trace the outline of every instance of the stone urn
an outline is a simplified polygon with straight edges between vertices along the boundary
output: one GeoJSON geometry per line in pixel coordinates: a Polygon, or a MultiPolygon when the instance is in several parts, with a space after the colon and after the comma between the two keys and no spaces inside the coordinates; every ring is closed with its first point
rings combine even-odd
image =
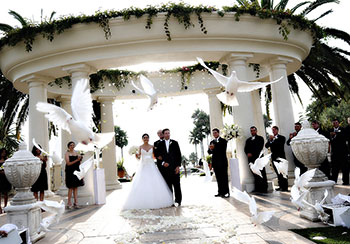
{"type": "MultiPolygon", "coordinates": [[[[326,188],[328,192],[328,196],[325,203],[330,203],[330,199],[334,197],[333,188],[335,182],[328,179],[324,173],[318,169],[322,162],[326,159],[328,151],[329,143],[328,139],[311,128],[308,122],[303,122],[303,129],[299,132],[297,136],[292,139],[290,144],[293,152],[296,158],[306,166],[308,170],[317,168],[313,177],[306,186],[309,190],[309,194],[307,194],[305,200],[311,204],[314,205],[316,201],[319,202],[324,198],[326,188]]],[[[299,215],[313,221],[319,221],[318,215],[314,208],[308,206],[308,207],[303,208],[299,215]]]]}
{"type": "Polygon", "coordinates": [[[38,178],[40,174],[42,162],[39,158],[35,157],[32,153],[26,150],[27,145],[23,141],[19,146],[19,151],[15,152],[13,156],[5,161],[4,165],[4,169],[6,177],[11,184],[15,187],[17,193],[13,198],[10,205],[19,205],[35,203],[36,201],[34,197],[32,192],[30,192],[30,188],[35,182],[38,178]]]}

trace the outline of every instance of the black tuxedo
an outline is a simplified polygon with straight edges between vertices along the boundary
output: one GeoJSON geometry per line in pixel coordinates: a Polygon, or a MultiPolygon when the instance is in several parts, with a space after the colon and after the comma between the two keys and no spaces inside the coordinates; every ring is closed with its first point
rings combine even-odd
{"type": "Polygon", "coordinates": [[[341,168],[343,175],[342,181],[343,179],[343,184],[349,184],[349,166],[347,160],[347,154],[348,154],[346,142],[347,138],[346,133],[344,128],[340,127],[339,127],[337,131],[333,129],[329,132],[335,132],[335,135],[333,136],[330,135],[331,153],[331,158],[332,174],[331,179],[337,183],[338,175],[341,168]]]}
{"type": "Polygon", "coordinates": [[[177,141],[170,139],[169,146],[169,150],[167,150],[165,140],[159,142],[158,147],[159,152],[156,153],[162,157],[162,161],[160,165],[161,171],[163,176],[171,191],[175,193],[175,202],[176,202],[181,205],[182,197],[180,182],[180,173],[176,174],[175,171],[176,167],[180,167],[181,165],[181,153],[180,148],[177,141]],[[169,165],[168,167],[164,167],[164,163],[168,163],[169,165]]]}
{"type": "MultiPolygon", "coordinates": [[[[285,150],[284,152],[285,137],[279,134],[272,140],[268,140],[265,145],[266,148],[270,148],[272,154],[271,157],[272,161],[278,161],[277,159],[278,157],[286,159],[285,158],[285,150]]],[[[288,180],[285,178],[284,178],[282,174],[278,174],[278,172],[274,164],[272,164],[275,171],[278,177],[279,188],[280,186],[281,190],[286,191],[288,190],[288,180]]]]}
{"type": "MultiPolygon", "coordinates": [[[[300,174],[302,174],[306,172],[307,171],[307,167],[295,157],[294,153],[292,151],[293,155],[294,161],[295,166],[300,168],[300,174]]],[[[290,143],[292,138],[289,137],[289,138],[286,143],[289,147],[290,145],[290,143]]],[[[296,134],[298,133],[297,131],[296,134]]]]}
{"type": "Polygon", "coordinates": [[[158,157],[161,156],[160,145],[160,143],[164,140],[158,139],[160,140],[155,141],[153,145],[154,145],[154,150],[153,150],[155,158],[156,158],[156,163],[158,168],[162,174],[163,174],[161,170],[162,170],[162,164],[163,160],[159,160],[158,157]]]}
{"type": "MultiPolygon", "coordinates": [[[[254,163],[257,158],[259,157],[260,153],[263,149],[264,145],[264,140],[262,136],[257,135],[253,138],[254,137],[249,137],[246,141],[246,142],[244,150],[247,155],[248,153],[252,154],[252,156],[248,158],[248,163],[254,163]]],[[[255,191],[265,193],[267,192],[267,180],[265,168],[264,168],[260,171],[263,177],[262,179],[259,175],[257,175],[252,172],[253,175],[255,180],[255,191]]]]}
{"type": "Polygon", "coordinates": [[[208,154],[212,154],[212,167],[216,176],[218,187],[218,195],[225,196],[223,195],[229,194],[228,175],[228,162],[226,154],[227,145],[227,141],[219,136],[218,141],[215,139],[211,141],[211,144],[214,144],[214,150],[208,149],[208,154]]]}

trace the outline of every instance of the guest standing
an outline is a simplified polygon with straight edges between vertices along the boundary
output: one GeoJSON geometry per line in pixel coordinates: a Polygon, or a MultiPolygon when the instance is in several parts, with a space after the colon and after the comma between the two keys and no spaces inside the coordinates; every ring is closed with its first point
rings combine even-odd
{"type": "MultiPolygon", "coordinates": [[[[279,134],[279,129],[277,126],[273,126],[272,129],[273,135],[270,135],[268,140],[265,145],[266,148],[270,148],[272,154],[271,157],[272,161],[278,161],[277,158],[281,158],[286,159],[285,155],[284,146],[286,140],[285,137],[279,134]]],[[[272,164],[275,171],[277,175],[278,179],[279,188],[275,189],[278,191],[288,191],[288,180],[281,175],[283,174],[279,174],[274,164],[272,164]]]]}
{"type": "MultiPolygon", "coordinates": [[[[47,172],[46,170],[48,157],[45,155],[41,155],[41,150],[35,146],[33,146],[32,150],[32,154],[36,157],[38,157],[42,162],[40,174],[38,178],[34,184],[32,185],[31,190],[33,193],[36,200],[44,201],[44,191],[47,190],[48,190],[48,183],[47,172]],[[40,193],[40,197],[39,199],[38,192],[40,193]]],[[[41,147],[40,144],[39,147],[41,147]]]]}
{"type": "MultiPolygon", "coordinates": [[[[250,129],[251,137],[249,137],[246,141],[245,147],[244,150],[248,158],[248,163],[253,163],[253,165],[255,161],[259,156],[264,146],[264,140],[262,136],[257,135],[257,128],[253,125],[250,129]]],[[[259,175],[252,173],[254,177],[255,181],[255,191],[258,192],[263,193],[267,193],[267,178],[265,168],[261,169],[260,171],[263,177],[261,178],[259,175]]]]}
{"type": "Polygon", "coordinates": [[[337,119],[332,120],[333,128],[330,132],[331,155],[331,161],[332,173],[331,180],[335,181],[337,184],[338,175],[341,168],[342,171],[342,177],[343,185],[349,185],[349,166],[347,160],[347,153],[346,136],[345,129],[339,126],[339,120],[337,119]]]}
{"type": "Polygon", "coordinates": [[[1,195],[5,196],[4,197],[4,207],[6,207],[8,202],[8,193],[11,189],[12,186],[11,185],[7,179],[3,168],[3,165],[8,156],[7,150],[5,148],[1,148],[0,151],[0,214],[2,213],[1,202],[1,195]]]}
{"type": "Polygon", "coordinates": [[[208,154],[212,154],[212,167],[214,170],[218,186],[218,193],[214,196],[217,197],[223,197],[228,198],[230,195],[229,191],[228,178],[228,162],[226,154],[227,145],[227,141],[223,138],[220,137],[220,133],[219,129],[215,128],[212,131],[212,133],[214,138],[210,143],[208,151],[208,154]]]}
{"type": "Polygon", "coordinates": [[[79,166],[82,160],[82,156],[79,154],[74,150],[75,146],[75,143],[71,141],[67,144],[68,150],[65,154],[65,158],[66,166],[65,170],[66,176],[65,178],[66,182],[66,186],[68,189],[68,197],[67,208],[70,209],[73,207],[71,202],[72,194],[73,192],[74,202],[74,208],[78,208],[77,195],[77,188],[84,185],[84,181],[83,180],[79,180],[76,175],[73,174],[74,171],[79,171],[79,166]]]}
{"type": "MultiPolygon", "coordinates": [[[[326,175],[328,179],[331,179],[330,171],[330,167],[329,162],[327,156],[326,158],[321,164],[319,168],[319,170],[320,170],[326,175]]],[[[314,130],[319,133],[319,134],[325,136],[328,140],[329,138],[329,133],[328,133],[320,128],[320,125],[318,121],[317,120],[313,120],[311,124],[314,130]]],[[[331,149],[328,149],[328,153],[330,150],[331,149]]]]}

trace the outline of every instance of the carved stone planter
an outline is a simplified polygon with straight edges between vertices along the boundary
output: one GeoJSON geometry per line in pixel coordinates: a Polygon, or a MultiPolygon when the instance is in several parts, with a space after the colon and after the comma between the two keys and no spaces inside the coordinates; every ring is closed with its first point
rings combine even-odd
{"type": "MultiPolygon", "coordinates": [[[[309,124],[304,122],[303,124],[303,128],[298,134],[298,135],[291,140],[291,147],[293,152],[297,159],[305,165],[309,170],[311,169],[318,168],[321,164],[327,157],[328,147],[329,140],[322,135],[318,134],[313,128],[309,128],[309,124]]],[[[335,182],[328,179],[323,172],[318,169],[316,169],[315,175],[306,186],[306,188],[309,188],[309,194],[307,194],[305,200],[311,204],[314,205],[317,200],[319,202],[323,199],[325,190],[327,189],[329,193],[325,203],[330,203],[330,199],[334,197],[333,189],[335,182]]],[[[307,206],[300,212],[300,216],[308,219],[314,221],[318,221],[318,215],[314,208],[307,206]]]]}
{"type": "Polygon", "coordinates": [[[20,230],[28,228],[30,239],[33,243],[44,237],[45,233],[43,232],[39,232],[41,217],[41,210],[35,203],[36,201],[31,191],[30,193],[30,188],[35,182],[39,176],[41,169],[41,160],[33,156],[32,153],[26,150],[27,145],[23,142],[19,146],[19,151],[15,152],[13,156],[4,162],[4,167],[5,175],[9,181],[15,188],[17,192],[11,202],[11,206],[8,206],[4,209],[7,213],[7,220],[8,222],[16,225],[20,230]]]}

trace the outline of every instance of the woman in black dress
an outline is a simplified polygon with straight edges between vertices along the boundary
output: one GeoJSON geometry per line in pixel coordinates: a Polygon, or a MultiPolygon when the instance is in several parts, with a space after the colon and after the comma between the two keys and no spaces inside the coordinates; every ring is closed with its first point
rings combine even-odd
{"type": "Polygon", "coordinates": [[[65,155],[66,169],[65,167],[66,176],[65,178],[66,182],[66,186],[68,189],[68,199],[67,206],[69,209],[72,208],[71,200],[72,194],[73,192],[74,200],[74,208],[78,208],[77,201],[77,187],[85,185],[83,180],[79,180],[77,176],[72,173],[75,171],[80,171],[79,166],[82,160],[82,156],[79,154],[74,150],[75,146],[75,143],[71,141],[67,144],[68,150],[65,155]]]}
{"type": "MultiPolygon", "coordinates": [[[[47,190],[48,190],[48,179],[46,169],[48,157],[44,155],[41,155],[41,151],[37,147],[33,146],[32,150],[32,154],[36,157],[38,157],[42,162],[40,174],[36,182],[32,185],[31,190],[33,193],[36,200],[39,200],[38,193],[39,191],[40,193],[40,201],[43,201],[44,199],[44,191],[47,190]]],[[[41,147],[40,144],[39,147],[41,147]]]]}
{"type": "Polygon", "coordinates": [[[4,207],[6,207],[8,202],[8,193],[11,189],[11,185],[7,179],[4,172],[3,165],[8,156],[7,154],[7,150],[5,148],[1,148],[3,149],[0,149],[0,213],[2,213],[1,202],[1,195],[5,196],[4,197],[4,207]]]}

